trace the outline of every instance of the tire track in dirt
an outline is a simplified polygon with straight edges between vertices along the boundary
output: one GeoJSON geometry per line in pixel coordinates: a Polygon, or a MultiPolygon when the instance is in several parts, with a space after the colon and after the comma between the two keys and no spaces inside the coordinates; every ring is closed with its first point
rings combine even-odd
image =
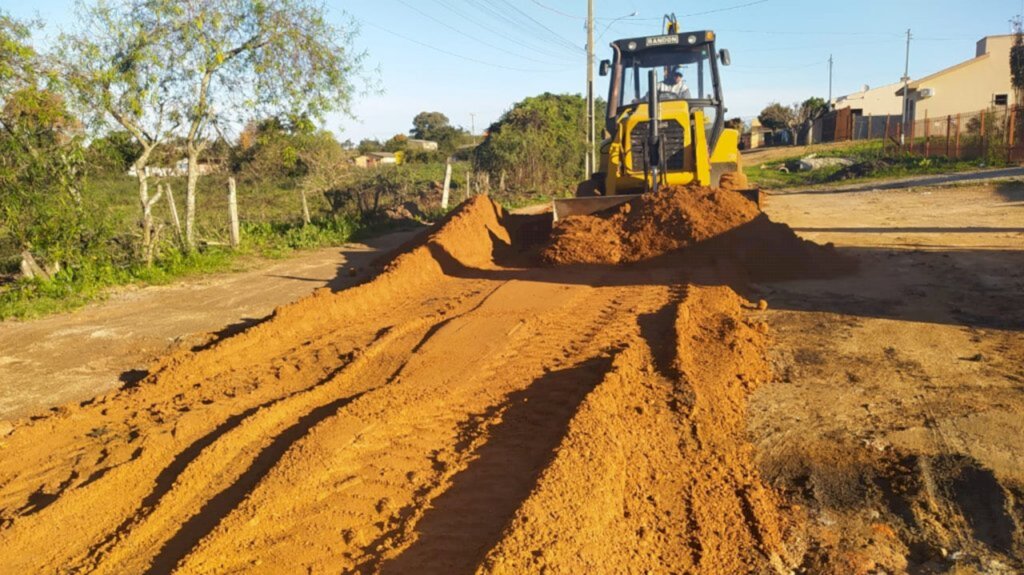
{"type": "Polygon", "coordinates": [[[174,462],[158,476],[155,489],[145,498],[136,513],[89,553],[89,558],[81,570],[93,570],[102,559],[116,572],[118,560],[114,549],[104,549],[115,542],[132,561],[141,560],[147,551],[158,547],[157,539],[141,545],[130,541],[145,533],[162,534],[182,525],[163,545],[152,566],[158,571],[168,571],[176,562],[169,558],[177,551],[190,549],[189,538],[197,540],[216,523],[215,519],[233,508],[291,444],[312,427],[342,406],[370,390],[355,381],[368,370],[400,369],[394,358],[404,358],[409,344],[422,338],[432,322],[428,320],[403,325],[386,333],[353,361],[307,390],[271,401],[235,416],[178,454],[174,462]],[[199,509],[196,515],[186,516],[192,509],[199,509]],[[245,469],[240,474],[234,475],[235,469],[245,469]]]}
{"type": "MultiPolygon", "coordinates": [[[[399,345],[399,351],[389,349],[389,344],[402,337],[400,333],[371,355],[378,356],[387,353],[395,359],[386,369],[376,365],[371,372],[361,364],[340,373],[337,379],[347,381],[351,390],[343,394],[328,389],[322,394],[324,398],[342,395],[327,403],[310,407],[308,400],[299,410],[305,412],[295,423],[275,436],[272,442],[261,450],[244,473],[231,484],[206,501],[198,513],[185,521],[163,546],[148,568],[148,572],[157,573],[169,572],[208,534],[249,495],[259,482],[281,459],[288,450],[312,429],[332,416],[347,405],[397,380],[407,363],[407,358],[412,356],[444,326],[480,308],[500,288],[500,284],[477,301],[474,306],[456,316],[424,322],[416,321],[400,327],[410,335],[409,342],[416,342],[411,347],[399,345]],[[390,374],[380,379],[389,369],[390,374]]],[[[335,385],[341,382],[331,381],[335,385]]]]}
{"type": "Polygon", "coordinates": [[[726,288],[691,287],[673,291],[672,300],[639,314],[632,328],[623,331],[624,350],[616,356],[611,370],[578,410],[556,455],[496,546],[488,553],[480,571],[491,573],[540,572],[675,571],[723,574],[785,569],[793,561],[783,543],[787,522],[771,492],[760,483],[746,443],[728,444],[743,434],[742,418],[746,393],[765,369],[760,355],[761,335],[739,317],[741,300],[726,288]],[[676,358],[667,366],[667,349],[674,349],[676,358]]]}
{"type": "MultiPolygon", "coordinates": [[[[555,362],[544,369],[544,373],[482,415],[483,422],[471,420],[472,444],[466,451],[465,461],[445,482],[442,489],[420,508],[426,510],[412,528],[410,544],[384,556],[380,571],[387,573],[448,573],[471,572],[497,541],[502,530],[534,486],[537,477],[553,454],[584,397],[598,384],[618,351],[618,339],[623,323],[630,321],[639,300],[646,296],[635,289],[620,289],[611,291],[613,298],[596,319],[577,327],[586,329],[572,338],[561,330],[545,331],[531,347],[540,358],[560,349],[555,362]]],[[[515,361],[531,360],[518,352],[515,361]]],[[[377,572],[375,564],[365,571],[377,572]]],[[[588,298],[587,306],[595,302],[588,298]]]]}
{"type": "MultiPolygon", "coordinates": [[[[117,527],[136,514],[139,505],[151,491],[139,476],[155,477],[173,461],[178,452],[211,431],[220,422],[240,413],[234,407],[248,399],[256,406],[282,394],[276,383],[308,385],[310,377],[331,367],[328,359],[339,355],[309,348],[321,341],[329,351],[338,332],[367,330],[371,337],[389,317],[419,318],[432,308],[444,315],[477,298],[485,282],[446,279],[424,249],[404,254],[375,281],[346,292],[347,297],[337,298],[325,291],[276,312],[274,319],[256,326],[245,333],[198,352],[182,352],[161,362],[149,379],[139,386],[29,424],[45,435],[53,449],[32,449],[29,439],[22,451],[44,465],[27,465],[4,480],[7,484],[18,483],[27,500],[32,493],[44,492],[53,507],[36,514],[5,520],[0,540],[11,553],[12,565],[24,565],[26,571],[46,570],[41,565],[63,566],[82,544],[99,549],[104,536],[95,534],[98,529],[115,534],[117,527]],[[102,476],[86,485],[68,486],[66,470],[59,481],[44,478],[92,460],[103,466],[110,463],[105,444],[87,440],[83,450],[83,426],[106,435],[115,427],[132,447],[132,456],[106,472],[88,468],[71,479],[102,476]],[[18,544],[31,545],[37,526],[56,521],[68,527],[73,539],[84,536],[83,542],[18,554],[18,544]],[[187,399],[201,389],[226,388],[227,401],[187,399]],[[232,365],[247,362],[267,356],[255,369],[235,371],[232,365]],[[369,312],[371,321],[338,326],[333,322],[356,319],[369,312]],[[250,351],[264,345],[269,356],[250,351]],[[61,442],[71,454],[61,457],[62,446],[61,442]],[[322,363],[312,370],[305,363],[322,363]],[[25,489],[34,483],[42,488],[25,489]],[[410,281],[409,272],[419,273],[410,281]],[[427,297],[423,291],[441,296],[427,297]],[[86,455],[92,449],[95,459],[86,455]]],[[[25,504],[7,505],[19,498],[17,490],[5,490],[2,509],[23,509],[25,504]]],[[[228,457],[220,468],[244,467],[244,462],[228,457]]],[[[217,454],[227,442],[215,442],[205,451],[217,454]]],[[[259,410],[249,417],[269,418],[259,410]]],[[[202,475],[193,461],[188,468],[202,475]]]]}
{"type": "MultiPolygon", "coordinates": [[[[617,294],[584,288],[515,282],[491,311],[485,307],[473,316],[446,326],[420,350],[420,354],[404,371],[400,382],[379,394],[365,397],[350,407],[368,414],[348,413],[328,422],[298,448],[305,456],[278,466],[258,493],[204,543],[182,570],[190,572],[210,572],[255,567],[245,562],[264,529],[245,529],[252,519],[280,500],[308,499],[301,494],[325,494],[333,482],[343,482],[350,477],[359,478],[359,490],[331,498],[330,513],[311,509],[300,514],[305,524],[317,532],[344,534],[331,553],[305,550],[303,556],[313,570],[372,572],[419,536],[422,510],[434,507],[434,500],[449,490],[452,478],[477,459],[476,448],[489,442],[489,431],[508,411],[509,394],[520,393],[548,370],[556,370],[599,352],[598,335],[617,294]],[[493,346],[477,355],[479,368],[467,373],[435,356],[452,351],[452,340],[474,332],[474,323],[499,333],[513,331],[506,344],[493,346]],[[329,465],[318,465],[310,474],[289,472],[294,465],[306,466],[311,451],[335,454],[329,465]],[[316,445],[318,437],[339,438],[364,433],[345,453],[326,445],[316,445]],[[549,309],[548,315],[534,313],[533,306],[523,306],[524,315],[508,315],[509,304],[514,301],[533,301],[549,309]],[[373,426],[390,404],[403,406],[402,413],[388,413],[388,427],[373,426]],[[568,325],[584,330],[567,346],[568,325]],[[291,480],[300,474],[309,486],[295,486],[291,480]],[[548,294],[552,297],[523,298],[531,292],[548,294]],[[237,558],[237,563],[223,564],[224,556],[237,558]],[[328,471],[343,470],[336,478],[328,471]],[[555,292],[565,292],[569,296],[555,297],[555,292]],[[500,309],[502,318],[490,315],[500,309]],[[450,381],[453,371],[460,381],[450,381]],[[338,560],[350,554],[349,562],[338,560]]],[[[276,542],[277,549],[259,549],[263,557],[295,557],[294,527],[283,524],[280,530],[290,535],[276,542]]],[[[456,535],[475,536],[475,531],[459,530],[456,535]]]]}
{"type": "Polygon", "coordinates": [[[440,573],[565,571],[680,570],[711,574],[779,570],[791,562],[782,540],[788,524],[773,494],[762,485],[743,437],[745,397],[765,371],[763,334],[743,320],[743,301],[726,287],[686,286],[680,266],[518,270],[497,265],[495,255],[511,244],[500,208],[481,196],[464,205],[434,232],[411,246],[373,281],[343,293],[320,293],[278,311],[273,318],[205,349],[179,353],[161,362],[141,385],[16,429],[9,443],[27,464],[0,474],[0,508],[26,510],[0,526],[0,563],[21,572],[169,573],[280,572],[440,573]],[[45,545],[59,535],[64,545],[45,545]],[[51,498],[33,502],[33,492],[51,498]]]}

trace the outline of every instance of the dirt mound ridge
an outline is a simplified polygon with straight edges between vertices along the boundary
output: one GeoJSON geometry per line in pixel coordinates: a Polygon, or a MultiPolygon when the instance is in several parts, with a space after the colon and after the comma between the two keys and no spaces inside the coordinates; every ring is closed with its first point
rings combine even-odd
{"type": "Polygon", "coordinates": [[[182,349],[159,360],[141,382],[87,401],[54,409],[47,415],[18,421],[0,443],[5,455],[17,453],[18,465],[0,465],[0,564],[14,572],[53,572],[65,569],[105,572],[169,571],[194,542],[182,528],[200,535],[218,522],[216,512],[227,510],[287,452],[291,443],[340,406],[387,382],[429,332],[480,301],[485,282],[455,279],[444,274],[444,262],[485,269],[494,266],[490,256],[495,246],[508,241],[501,207],[482,195],[461,205],[431,232],[406,246],[373,280],[336,294],[327,288],[294,303],[278,308],[271,317],[236,335],[192,349],[182,349]]]}
{"type": "Polygon", "coordinates": [[[738,265],[742,274],[757,280],[777,280],[848,273],[855,268],[855,263],[837,253],[831,245],[822,246],[800,239],[787,225],[774,223],[736,190],[695,187],[673,187],[656,194],[645,194],[623,205],[611,214],[569,217],[553,231],[550,243],[542,250],[541,260],[550,265],[580,264],[611,264],[640,262],[689,248],[701,248],[707,254],[719,259],[726,258],[738,265]]]}
{"type": "Polygon", "coordinates": [[[742,318],[742,299],[728,288],[690,286],[666,300],[661,308],[640,315],[635,326],[620,326],[623,344],[606,376],[581,404],[553,458],[484,563],[483,573],[561,572],[689,572],[713,575],[780,572],[793,561],[784,541],[792,528],[774,492],[762,482],[754,464],[753,451],[744,438],[747,394],[769,377],[764,357],[765,335],[742,318]]]}

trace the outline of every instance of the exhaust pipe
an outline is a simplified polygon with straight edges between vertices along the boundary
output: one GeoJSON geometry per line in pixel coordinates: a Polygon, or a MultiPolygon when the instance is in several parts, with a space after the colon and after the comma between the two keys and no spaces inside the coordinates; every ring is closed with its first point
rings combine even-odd
{"type": "Polygon", "coordinates": [[[662,162],[660,128],[660,101],[658,89],[658,82],[656,69],[650,69],[648,78],[649,84],[648,100],[649,124],[647,148],[648,152],[648,162],[651,167],[651,180],[648,190],[656,193],[660,186],[660,177],[663,170],[662,162]]]}

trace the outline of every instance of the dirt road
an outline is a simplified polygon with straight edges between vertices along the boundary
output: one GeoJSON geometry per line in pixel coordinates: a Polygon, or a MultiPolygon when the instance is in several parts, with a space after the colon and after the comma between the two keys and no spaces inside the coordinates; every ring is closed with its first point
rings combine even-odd
{"type": "MultiPolygon", "coordinates": [[[[182,348],[160,360],[134,385],[20,424],[0,442],[6,465],[0,467],[0,563],[13,572],[179,573],[367,573],[688,572],[704,574],[942,572],[960,568],[1012,573],[1022,568],[1024,477],[1018,457],[1024,399],[1021,284],[1020,190],[1006,187],[921,196],[901,191],[873,206],[867,193],[771,198],[770,212],[861,261],[857,275],[824,280],[750,285],[732,260],[713,250],[625,265],[527,266],[522,252],[536,231],[528,218],[514,218],[480,196],[394,260],[376,280],[338,293],[326,290],[276,311],[274,318],[201,349],[182,348]],[[943,242],[954,226],[957,241],[974,244],[953,249],[943,242]],[[968,211],[933,222],[934,213],[968,211]]],[[[747,259],[760,246],[743,245],[747,259]]]]}
{"type": "MultiPolygon", "coordinates": [[[[773,304],[761,317],[772,326],[775,343],[771,352],[777,379],[753,395],[749,431],[757,446],[759,466],[766,480],[809,509],[814,537],[821,544],[816,556],[833,564],[847,564],[850,571],[1021,573],[1024,487],[1024,275],[1024,184],[1005,183],[997,185],[771,197],[768,213],[818,242],[833,242],[862,261],[860,274],[843,280],[798,282],[764,286],[756,293],[773,304]]],[[[817,559],[807,562],[811,573],[825,570],[817,559]]]]}
{"type": "Polygon", "coordinates": [[[23,417],[71,401],[80,401],[141,379],[154,359],[177,347],[202,345],[213,331],[218,338],[235,333],[263,319],[277,307],[291,302],[325,285],[337,290],[366,279],[365,273],[350,276],[349,267],[359,268],[411,238],[410,231],[388,235],[363,244],[307,252],[255,270],[203,277],[172,285],[121,291],[104,301],[71,313],[26,322],[0,321],[0,420],[23,417]]]}

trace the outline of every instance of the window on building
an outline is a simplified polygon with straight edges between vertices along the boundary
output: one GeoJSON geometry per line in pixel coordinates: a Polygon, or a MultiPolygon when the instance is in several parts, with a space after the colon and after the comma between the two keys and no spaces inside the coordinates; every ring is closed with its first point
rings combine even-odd
{"type": "Polygon", "coordinates": [[[994,104],[1004,106],[1008,104],[1008,94],[995,94],[994,104]]]}

